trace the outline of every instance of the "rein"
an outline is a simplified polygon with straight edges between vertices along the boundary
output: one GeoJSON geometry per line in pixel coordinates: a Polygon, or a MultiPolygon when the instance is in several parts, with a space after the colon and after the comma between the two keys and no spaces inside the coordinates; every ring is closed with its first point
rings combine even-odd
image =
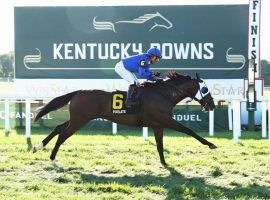
{"type": "MultiPolygon", "coordinates": [[[[186,92],[190,98],[190,96],[192,95],[187,91],[183,91],[185,90],[180,89],[175,85],[169,82],[165,81],[164,80],[161,84],[160,82],[160,86],[168,86],[171,90],[172,88],[172,92],[175,91],[176,91],[177,94],[184,94],[186,92]]],[[[155,87],[157,93],[164,97],[165,99],[169,99],[172,104],[175,105],[177,103],[175,98],[171,97],[171,94],[169,97],[168,94],[165,94],[161,91],[158,90],[162,88],[155,87]]],[[[193,99],[196,99],[196,97],[192,97],[194,98],[191,97],[193,99]]]]}
{"type": "MultiPolygon", "coordinates": [[[[184,91],[175,86],[175,85],[168,82],[164,82],[167,84],[176,90],[177,90],[178,93],[184,93],[184,91]]],[[[190,97],[192,96],[187,90],[186,92],[193,101],[194,99],[197,100],[195,96],[194,97],[190,97]]]]}

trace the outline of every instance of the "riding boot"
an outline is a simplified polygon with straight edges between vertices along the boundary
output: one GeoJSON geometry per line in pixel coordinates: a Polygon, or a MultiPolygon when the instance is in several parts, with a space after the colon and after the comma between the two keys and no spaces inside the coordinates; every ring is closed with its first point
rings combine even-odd
{"type": "Polygon", "coordinates": [[[133,105],[136,105],[137,103],[135,98],[135,94],[136,86],[135,84],[131,84],[129,87],[127,94],[127,97],[125,103],[126,106],[129,107],[133,105]]]}

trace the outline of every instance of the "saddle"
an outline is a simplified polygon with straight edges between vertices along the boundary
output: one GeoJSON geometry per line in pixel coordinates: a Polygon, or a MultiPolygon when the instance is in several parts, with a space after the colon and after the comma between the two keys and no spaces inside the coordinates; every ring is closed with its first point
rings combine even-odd
{"type": "Polygon", "coordinates": [[[136,115],[137,119],[137,125],[138,127],[142,127],[143,125],[143,111],[142,106],[143,98],[143,94],[142,90],[146,87],[148,87],[153,88],[162,83],[155,83],[145,82],[140,85],[142,86],[137,87],[135,91],[135,99],[137,102],[137,104],[130,106],[127,107],[125,104],[127,96],[127,91],[123,91],[117,90],[113,92],[112,91],[111,104],[111,112],[115,115],[121,115],[132,114],[136,115]]]}
{"type": "Polygon", "coordinates": [[[136,94],[136,101],[138,101],[139,102],[135,105],[126,107],[125,103],[127,96],[127,91],[118,91],[120,90],[115,91],[112,93],[111,106],[111,112],[115,115],[122,115],[131,114],[136,115],[137,125],[137,127],[143,127],[143,111],[141,106],[142,98],[141,94],[140,89],[137,89],[136,94]]]}
{"type": "Polygon", "coordinates": [[[112,104],[111,109],[113,114],[136,114],[136,111],[140,110],[141,104],[143,98],[142,91],[145,87],[152,88],[153,88],[161,83],[159,83],[143,82],[141,85],[134,90],[134,99],[136,103],[135,105],[130,106],[126,106],[125,103],[128,96],[127,95],[127,91],[123,91],[117,90],[112,93],[111,106],[112,104]]]}

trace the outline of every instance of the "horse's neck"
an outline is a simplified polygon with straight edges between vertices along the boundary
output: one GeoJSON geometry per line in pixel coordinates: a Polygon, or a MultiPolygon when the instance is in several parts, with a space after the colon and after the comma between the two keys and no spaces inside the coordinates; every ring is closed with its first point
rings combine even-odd
{"type": "Polygon", "coordinates": [[[162,84],[154,83],[147,83],[139,88],[142,91],[146,91],[147,94],[149,89],[150,90],[160,94],[161,95],[166,97],[172,102],[175,104],[176,104],[187,97],[189,97],[189,93],[186,91],[189,90],[189,86],[190,87],[188,82],[184,83],[174,84],[176,83],[166,81],[162,84]]]}
{"type": "Polygon", "coordinates": [[[169,96],[170,94],[175,100],[176,104],[183,100],[184,99],[191,96],[190,92],[191,88],[189,80],[188,82],[182,83],[183,84],[178,84],[176,85],[171,83],[167,85],[172,86],[169,88],[171,88],[169,96]]]}
{"type": "MultiPolygon", "coordinates": [[[[141,89],[149,89],[154,92],[159,94],[167,99],[175,105],[175,104],[179,102],[178,99],[181,99],[180,95],[180,91],[177,86],[176,86],[173,84],[168,82],[164,82],[163,84],[154,83],[150,83],[144,88],[142,87],[141,89]]],[[[147,90],[146,91],[147,93],[147,90]]]]}

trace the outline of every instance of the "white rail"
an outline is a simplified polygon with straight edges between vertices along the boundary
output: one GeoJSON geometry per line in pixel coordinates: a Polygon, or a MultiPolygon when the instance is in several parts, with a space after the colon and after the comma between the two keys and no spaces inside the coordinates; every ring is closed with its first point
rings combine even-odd
{"type": "Polygon", "coordinates": [[[270,97],[268,96],[266,97],[260,97],[258,100],[262,102],[262,137],[265,138],[267,137],[267,123],[268,125],[268,137],[270,142],[270,97]],[[267,120],[267,110],[268,112],[268,123],[267,120]]]}
{"type": "MultiPolygon", "coordinates": [[[[26,113],[25,122],[25,129],[26,137],[29,138],[31,137],[31,103],[35,103],[39,102],[34,99],[43,99],[48,100],[51,98],[29,98],[23,97],[19,98],[11,95],[9,96],[1,97],[5,104],[5,132],[8,133],[10,132],[10,111],[9,107],[10,102],[25,102],[25,115],[26,113]]],[[[229,130],[233,130],[233,140],[235,144],[239,141],[239,137],[241,137],[241,127],[240,104],[243,99],[236,97],[238,98],[228,100],[228,110],[229,130]]],[[[267,133],[268,131],[269,142],[270,140],[270,97],[262,97],[257,100],[262,102],[262,137],[265,138],[267,137],[267,133]],[[267,121],[267,109],[268,111],[268,122],[267,121]]],[[[209,136],[214,136],[214,111],[209,111],[209,136]]],[[[144,140],[148,140],[148,127],[142,127],[142,133],[144,140]]],[[[117,124],[112,122],[112,132],[114,135],[117,134],[117,124]]]]}

